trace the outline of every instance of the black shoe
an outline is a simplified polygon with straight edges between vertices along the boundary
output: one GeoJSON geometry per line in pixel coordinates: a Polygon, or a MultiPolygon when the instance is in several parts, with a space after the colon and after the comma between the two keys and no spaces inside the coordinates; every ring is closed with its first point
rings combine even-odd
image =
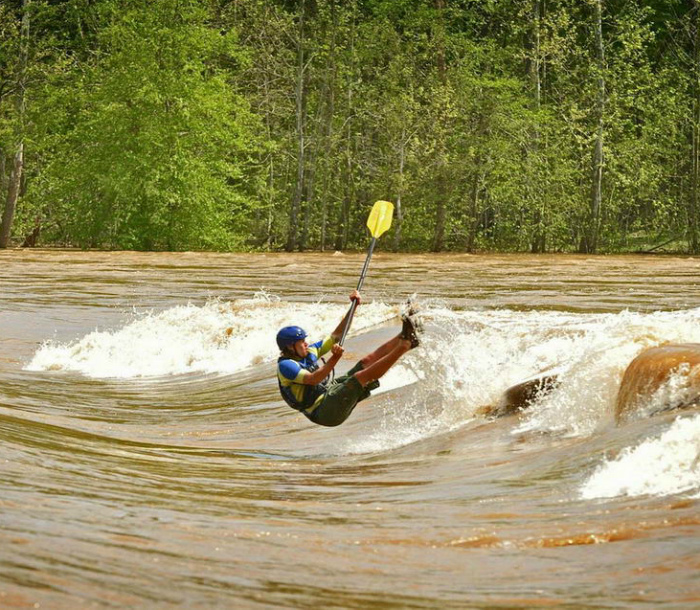
{"type": "Polygon", "coordinates": [[[402,320],[407,317],[411,317],[414,327],[420,334],[423,330],[422,326],[422,322],[419,316],[419,308],[417,304],[413,301],[413,297],[409,297],[403,307],[403,311],[401,315],[402,320]]]}
{"type": "Polygon", "coordinates": [[[400,336],[401,338],[410,342],[411,349],[418,347],[420,343],[418,336],[420,330],[420,326],[410,314],[404,314],[402,317],[402,330],[400,336]]]}

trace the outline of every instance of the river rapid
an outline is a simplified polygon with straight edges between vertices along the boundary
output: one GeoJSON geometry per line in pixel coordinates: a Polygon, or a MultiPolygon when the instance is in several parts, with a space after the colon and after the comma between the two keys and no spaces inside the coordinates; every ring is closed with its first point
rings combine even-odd
{"type": "MultiPolygon", "coordinates": [[[[275,378],[275,333],[280,326],[298,323],[319,339],[338,325],[362,266],[364,254],[250,254],[146,253],[15,250],[0,252],[0,608],[269,608],[509,608],[548,606],[569,608],[700,607],[700,412],[692,410],[640,416],[618,427],[613,418],[614,399],[625,367],[642,349],[668,342],[700,342],[700,258],[375,254],[339,373],[398,331],[401,302],[415,292],[426,324],[422,345],[405,356],[345,424],[336,428],[318,428],[281,402],[275,378]],[[559,372],[559,385],[517,416],[493,420],[478,414],[512,385],[551,368],[559,372]]],[[[688,391],[680,372],[647,405],[650,412],[688,391]]]]}

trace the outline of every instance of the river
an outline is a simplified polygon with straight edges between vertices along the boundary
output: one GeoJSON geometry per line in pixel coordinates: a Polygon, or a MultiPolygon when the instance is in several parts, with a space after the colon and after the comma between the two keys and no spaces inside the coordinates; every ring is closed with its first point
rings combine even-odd
{"type": "MultiPolygon", "coordinates": [[[[365,254],[263,254],[150,253],[13,250],[0,252],[0,608],[312,608],[510,608],[548,606],[571,608],[700,607],[700,414],[694,410],[638,417],[616,426],[612,410],[623,369],[644,348],[668,342],[700,342],[700,258],[660,256],[397,255],[375,252],[340,372],[398,330],[401,302],[415,292],[426,324],[421,346],[407,354],[382,381],[382,387],[339,428],[318,428],[282,403],[275,381],[276,329],[295,322],[319,338],[334,328],[345,311],[365,254]],[[519,415],[495,420],[479,415],[479,407],[495,404],[507,387],[554,367],[560,383],[519,415]]],[[[684,390],[680,375],[653,399],[663,401],[684,390]]]]}

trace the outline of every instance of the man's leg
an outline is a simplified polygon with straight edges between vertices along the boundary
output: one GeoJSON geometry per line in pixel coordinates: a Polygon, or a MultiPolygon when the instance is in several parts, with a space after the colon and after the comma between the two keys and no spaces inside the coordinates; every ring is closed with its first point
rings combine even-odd
{"type": "Polygon", "coordinates": [[[401,356],[411,349],[411,341],[397,337],[382,346],[372,354],[370,356],[374,355],[388,345],[392,343],[394,347],[390,351],[386,352],[368,366],[354,375],[363,387],[369,383],[382,377],[396,362],[401,356]]]}
{"type": "Polygon", "coordinates": [[[395,363],[403,354],[419,345],[416,321],[409,315],[404,315],[403,320],[403,325],[401,333],[381,346],[372,353],[360,361],[364,369],[355,373],[355,377],[364,388],[368,384],[381,378],[395,363]]]}
{"type": "Polygon", "coordinates": [[[397,335],[382,345],[373,352],[361,359],[363,369],[366,369],[374,363],[395,349],[401,340],[400,335],[397,335]]]}

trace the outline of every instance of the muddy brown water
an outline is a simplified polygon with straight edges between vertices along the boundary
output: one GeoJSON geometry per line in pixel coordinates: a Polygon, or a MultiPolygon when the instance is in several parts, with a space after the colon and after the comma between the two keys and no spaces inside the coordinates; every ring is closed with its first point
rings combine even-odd
{"type": "Polygon", "coordinates": [[[317,428],[284,405],[276,391],[273,337],[279,325],[299,320],[317,334],[335,327],[362,266],[364,254],[249,254],[149,253],[13,250],[0,253],[0,608],[168,607],[504,608],[544,606],[579,608],[700,607],[700,470],[700,424],[696,411],[672,412],[615,426],[612,415],[616,387],[627,363],[644,348],[666,342],[700,342],[700,260],[687,257],[622,257],[375,254],[342,369],[395,332],[400,303],[417,292],[425,320],[425,339],[341,428],[317,428]],[[519,416],[493,421],[474,414],[511,385],[551,366],[563,371],[559,388],[519,416]]]}

